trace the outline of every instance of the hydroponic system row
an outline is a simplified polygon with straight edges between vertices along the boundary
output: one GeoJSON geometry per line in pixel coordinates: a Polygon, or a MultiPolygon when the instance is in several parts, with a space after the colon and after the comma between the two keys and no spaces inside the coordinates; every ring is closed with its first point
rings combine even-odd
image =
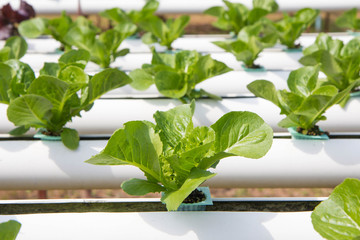
{"type": "Polygon", "coordinates": [[[337,8],[329,3],[288,3],[271,0],[256,0],[245,2],[220,1],[187,7],[186,2],[152,0],[97,4],[97,8],[78,5],[81,1],[43,1],[0,4],[0,129],[0,190],[103,189],[123,189],[127,194],[141,196],[154,192],[161,192],[161,199],[137,198],[122,199],[42,200],[0,200],[0,239],[141,239],[352,239],[360,239],[359,189],[360,167],[358,153],[360,142],[360,39],[357,35],[360,28],[356,1],[349,1],[340,5],[344,13],[336,19],[336,24],[347,32],[336,33],[304,33],[320,21],[320,10],[337,8]],[[261,187],[335,187],[329,198],[212,198],[207,187],[235,188],[261,187]],[[185,15],[164,19],[157,14],[167,12],[195,12],[214,17],[214,26],[227,34],[215,35],[183,35],[191,17],[185,15]],[[97,13],[111,24],[103,31],[85,16],[70,17],[69,12],[97,13]],[[284,12],[280,20],[272,21],[269,15],[281,11],[296,11],[291,13],[284,12]],[[42,13],[59,13],[55,18],[36,17],[38,10],[42,13]]]}

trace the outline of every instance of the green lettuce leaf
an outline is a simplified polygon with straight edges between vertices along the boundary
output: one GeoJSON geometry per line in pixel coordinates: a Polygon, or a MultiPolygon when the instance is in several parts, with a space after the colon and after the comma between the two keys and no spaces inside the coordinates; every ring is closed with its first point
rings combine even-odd
{"type": "Polygon", "coordinates": [[[0,63],[0,103],[2,103],[9,104],[10,100],[9,96],[8,95],[8,91],[10,88],[12,79],[12,75],[13,71],[11,67],[3,63],[0,63]]]}
{"type": "Polygon", "coordinates": [[[87,103],[85,104],[90,104],[92,103],[97,99],[104,94],[109,91],[123,86],[129,83],[131,83],[131,80],[128,75],[121,71],[117,69],[106,69],[96,74],[90,79],[88,87],[88,96],[87,103]]]}
{"type": "Polygon", "coordinates": [[[21,224],[17,221],[13,220],[9,220],[9,221],[1,223],[0,224],[0,239],[7,240],[15,240],[20,230],[21,226],[21,224]]]}
{"type": "Polygon", "coordinates": [[[135,69],[129,73],[129,75],[132,80],[131,84],[130,84],[134,89],[141,90],[145,90],[149,88],[150,86],[154,84],[154,76],[149,73],[143,69],[135,69]]]}
{"type": "Polygon", "coordinates": [[[201,184],[208,179],[215,176],[216,174],[206,171],[200,169],[194,168],[184,183],[179,189],[175,191],[165,192],[162,198],[161,197],[161,201],[165,203],[168,211],[173,211],[177,210],[180,205],[187,196],[201,184]]]}
{"type": "Polygon", "coordinates": [[[360,207],[360,198],[358,189],[360,188],[360,181],[357,179],[345,179],[342,183],[335,188],[328,199],[319,204],[312,213],[311,217],[314,228],[321,236],[329,240],[336,240],[341,239],[348,240],[352,240],[360,237],[360,216],[357,211],[360,207]]]}
{"type": "Polygon", "coordinates": [[[12,101],[9,105],[7,112],[8,119],[12,122],[17,126],[29,125],[33,126],[37,128],[46,127],[52,115],[52,105],[50,101],[44,97],[31,94],[29,94],[20,97],[12,101]]]}
{"type": "MultiPolygon", "coordinates": [[[[110,139],[107,145],[100,155],[107,155],[114,159],[118,159],[120,164],[123,162],[137,167],[145,173],[158,180],[160,179],[160,169],[159,156],[162,151],[162,144],[159,135],[155,133],[153,126],[149,122],[141,121],[132,121],[125,124],[123,129],[116,131],[110,139]]],[[[96,160],[96,164],[101,164],[100,160],[96,156],[86,161],[92,164],[93,158],[96,160]]],[[[105,160],[108,161],[109,157],[106,157],[105,160]]]]}
{"type": "MultiPolygon", "coordinates": [[[[170,51],[172,48],[172,43],[178,38],[183,35],[185,27],[187,26],[190,20],[190,17],[186,15],[183,15],[176,19],[169,19],[164,23],[159,17],[155,16],[150,17],[144,21],[140,22],[140,27],[146,31],[151,32],[152,36],[147,35],[146,39],[150,39],[155,38],[161,45],[166,46],[170,51]]],[[[146,44],[149,41],[145,41],[146,44]]]]}
{"type": "Polygon", "coordinates": [[[144,195],[148,193],[154,192],[158,192],[165,191],[166,189],[160,185],[156,183],[150,182],[146,180],[138,179],[134,178],[123,182],[121,185],[121,188],[127,193],[131,195],[144,195]]]}
{"type": "Polygon", "coordinates": [[[72,50],[68,51],[60,56],[59,61],[58,59],[60,67],[63,67],[67,65],[72,64],[77,66],[83,69],[85,69],[86,66],[90,58],[90,54],[88,51],[80,49],[81,50],[72,50]]]}
{"type": "Polygon", "coordinates": [[[48,24],[48,20],[43,18],[34,18],[24,21],[21,22],[18,27],[18,30],[21,35],[28,38],[36,38],[45,33],[48,24]]]}
{"type": "Polygon", "coordinates": [[[344,12],[343,14],[336,19],[336,25],[342,28],[349,29],[355,31],[360,29],[360,19],[358,18],[357,17],[357,9],[355,8],[353,8],[349,10],[344,12]]]}
{"type": "Polygon", "coordinates": [[[43,67],[44,68],[40,69],[40,76],[46,75],[49,76],[58,77],[60,70],[60,65],[57,63],[53,63],[45,62],[43,67]]]}
{"type": "Polygon", "coordinates": [[[8,38],[6,41],[5,46],[10,48],[9,60],[10,59],[17,59],[17,60],[23,57],[25,54],[28,48],[28,46],[25,40],[21,37],[17,36],[15,36],[8,38]]]}
{"type": "Polygon", "coordinates": [[[176,108],[166,111],[167,112],[158,111],[154,114],[154,118],[157,124],[155,129],[158,131],[161,138],[162,142],[169,144],[172,147],[176,147],[179,143],[185,136],[188,131],[193,128],[192,117],[194,113],[195,104],[194,102],[188,106],[188,104],[176,107],[176,108]]]}
{"type": "Polygon", "coordinates": [[[187,85],[184,74],[180,74],[175,71],[161,71],[156,74],[155,77],[154,81],[157,88],[161,94],[167,97],[172,98],[180,98],[186,94],[187,90],[187,85]],[[166,81],[163,80],[166,79],[166,81]]]}
{"type": "Polygon", "coordinates": [[[215,140],[215,151],[228,153],[249,158],[259,158],[265,155],[271,147],[273,130],[255,113],[247,112],[230,112],[221,117],[216,123],[211,126],[214,130],[216,135],[215,140]]]}
{"type": "Polygon", "coordinates": [[[72,150],[74,150],[78,148],[80,139],[78,132],[74,129],[66,128],[64,128],[61,133],[61,139],[64,145],[68,148],[72,150]]]}

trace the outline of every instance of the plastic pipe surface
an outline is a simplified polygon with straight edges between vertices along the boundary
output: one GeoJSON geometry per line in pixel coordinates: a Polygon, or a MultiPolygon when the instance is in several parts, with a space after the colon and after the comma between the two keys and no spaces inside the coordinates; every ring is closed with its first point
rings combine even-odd
{"type": "MultiPolygon", "coordinates": [[[[355,7],[359,7],[359,4],[357,0],[332,1],[320,0],[315,1],[309,0],[295,1],[281,0],[277,0],[280,11],[295,11],[307,7],[327,11],[346,10],[355,7]]],[[[220,0],[198,0],[194,1],[186,0],[181,1],[175,0],[160,0],[160,5],[157,12],[160,13],[200,13],[209,8],[215,6],[224,6],[224,3],[220,0]]],[[[87,14],[98,13],[101,11],[112,8],[117,7],[127,10],[140,10],[145,3],[144,0],[131,1],[121,0],[116,1],[110,0],[102,0],[101,2],[94,0],[82,0],[81,8],[83,13],[87,14]]],[[[27,0],[28,3],[32,5],[37,13],[54,14],[60,13],[61,11],[65,10],[70,13],[78,13],[78,1],[70,0],[27,0]]],[[[238,2],[243,4],[250,8],[252,7],[252,0],[235,0],[232,2],[238,2]]],[[[15,7],[19,5],[18,1],[14,0],[10,0],[2,4],[9,2],[15,7]]]]}
{"type": "MultiPolygon", "coordinates": [[[[156,111],[166,111],[182,103],[178,100],[164,99],[100,99],[95,102],[93,107],[90,111],[81,113],[82,117],[74,117],[72,122],[65,126],[76,129],[81,134],[111,134],[126,122],[134,120],[146,120],[154,122],[153,115],[156,111]]],[[[223,115],[231,111],[250,111],[256,113],[277,132],[286,132],[287,130],[278,126],[277,123],[285,117],[280,114],[279,108],[269,101],[259,98],[231,98],[218,101],[207,99],[198,100],[196,106],[195,112],[193,120],[195,126],[209,126],[216,122],[223,115]]],[[[360,98],[350,99],[346,108],[342,108],[336,105],[327,111],[325,115],[328,120],[319,122],[319,126],[330,133],[343,132],[360,132],[359,118],[360,114],[360,98]]],[[[7,133],[14,128],[13,124],[4,117],[0,119],[0,133],[7,133]]],[[[7,105],[0,103],[0,116],[6,116],[7,105]]]]}
{"type": "Polygon", "coordinates": [[[144,212],[140,213],[67,213],[45,214],[7,215],[0,216],[0,221],[5,222],[14,218],[22,224],[17,240],[43,240],[54,239],[56,233],[56,239],[86,239],[90,240],[107,239],[149,239],[166,240],[170,239],[183,240],[224,239],[239,239],[248,240],[252,239],[263,240],[273,239],[282,240],[301,240],[306,239],[319,240],[323,239],[313,228],[311,223],[310,212],[284,213],[264,212],[144,212]]]}
{"type": "MultiPolygon", "coordinates": [[[[360,143],[359,139],[333,139],[325,141],[309,140],[274,139],[272,148],[262,159],[249,159],[241,157],[233,157],[222,159],[215,170],[209,169],[218,175],[204,183],[211,187],[224,187],[228,188],[237,187],[334,187],[349,177],[360,178],[360,162],[358,156],[358,148],[360,143]]],[[[122,181],[132,178],[144,178],[144,174],[134,166],[96,166],[83,162],[99,152],[106,146],[107,140],[82,140],[78,150],[74,151],[67,149],[61,142],[45,141],[0,141],[0,190],[53,189],[104,189],[119,188],[122,181]]]]}

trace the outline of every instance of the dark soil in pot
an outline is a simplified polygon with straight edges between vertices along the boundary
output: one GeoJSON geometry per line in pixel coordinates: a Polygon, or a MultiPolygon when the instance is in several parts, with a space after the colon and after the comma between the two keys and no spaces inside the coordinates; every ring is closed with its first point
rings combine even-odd
{"type": "Polygon", "coordinates": [[[48,136],[60,136],[60,133],[56,133],[46,130],[41,130],[41,132],[40,130],[41,134],[48,136]]]}
{"type": "Polygon", "coordinates": [[[201,191],[197,189],[194,190],[194,191],[190,193],[190,195],[182,202],[185,203],[196,203],[204,201],[206,198],[205,194],[201,191]]]}
{"type": "Polygon", "coordinates": [[[326,135],[329,136],[329,132],[323,131],[316,125],[315,124],[314,128],[307,130],[300,127],[297,127],[297,132],[303,134],[303,135],[316,136],[326,135]]]}

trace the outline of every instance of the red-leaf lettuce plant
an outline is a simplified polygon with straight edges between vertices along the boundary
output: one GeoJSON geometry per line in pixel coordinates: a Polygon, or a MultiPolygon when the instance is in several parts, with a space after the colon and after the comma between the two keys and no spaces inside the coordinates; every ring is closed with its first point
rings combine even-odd
{"type": "Polygon", "coordinates": [[[146,179],[131,179],[123,182],[121,186],[124,191],[132,195],[142,195],[152,192],[164,192],[161,201],[165,203],[168,210],[177,210],[182,201],[195,189],[206,180],[214,176],[208,169],[216,164],[223,158],[233,156],[240,156],[250,158],[259,158],[265,155],[271,147],[272,141],[272,129],[256,114],[249,112],[231,112],[226,114],[210,127],[203,126],[199,127],[193,127],[192,117],[194,112],[194,101],[190,104],[185,104],[164,112],[157,111],[154,115],[156,125],[147,121],[132,121],[125,123],[123,128],[119,129],[113,134],[104,150],[86,161],[91,164],[102,165],[134,165],[144,172],[146,179]]]}
{"type": "Polygon", "coordinates": [[[140,90],[145,90],[153,84],[155,84],[159,92],[163,95],[167,97],[180,99],[183,102],[185,102],[205,96],[213,98],[217,100],[222,100],[219,97],[207,92],[204,89],[196,90],[195,85],[209,78],[231,71],[224,63],[217,61],[211,58],[210,55],[202,55],[195,51],[181,51],[174,54],[158,54],[153,47],[152,49],[153,55],[151,64],[144,64],[141,69],[136,69],[129,74],[133,81],[131,85],[134,88],[140,90]]]}
{"type": "Polygon", "coordinates": [[[319,10],[315,10],[310,8],[304,8],[295,13],[294,17],[290,17],[287,13],[284,13],[283,19],[279,21],[274,23],[275,27],[276,27],[278,36],[281,44],[286,45],[288,49],[301,48],[300,44],[295,44],[295,42],[308,27],[314,22],[316,18],[319,13],[319,10]]]}
{"type": "Polygon", "coordinates": [[[10,101],[7,113],[8,118],[17,128],[10,133],[16,135],[25,133],[32,127],[38,129],[44,129],[43,132],[49,135],[61,136],[61,139],[65,146],[71,149],[76,149],[79,144],[79,136],[76,130],[64,126],[71,121],[74,116],[81,116],[79,112],[90,110],[95,100],[105,93],[111,90],[122,86],[131,82],[131,79],[122,71],[115,69],[107,69],[90,77],[83,71],[91,55],[86,50],[71,50],[60,57],[58,63],[46,63],[41,71],[39,77],[32,80],[25,92],[20,96],[10,101]]]}
{"type": "Polygon", "coordinates": [[[244,5],[240,3],[233,3],[227,0],[223,0],[224,4],[226,5],[227,9],[223,7],[219,6],[212,7],[204,11],[204,13],[215,17],[218,19],[212,24],[216,27],[222,30],[232,32],[235,36],[246,26],[252,25],[268,14],[277,11],[278,7],[277,3],[273,0],[253,0],[253,8],[250,10],[244,5]]]}
{"type": "Polygon", "coordinates": [[[212,43],[222,48],[226,51],[233,54],[237,60],[243,62],[247,68],[259,68],[260,66],[255,64],[254,62],[258,57],[262,50],[268,47],[272,47],[277,42],[277,36],[275,28],[269,20],[264,18],[252,25],[244,27],[239,33],[237,39],[235,40],[217,41],[212,43]]]}
{"type": "MultiPolygon", "coordinates": [[[[356,91],[359,84],[353,85],[354,82],[360,78],[360,38],[355,38],[345,44],[340,40],[334,40],[326,34],[319,34],[314,44],[303,50],[304,56],[299,60],[303,65],[310,66],[320,64],[320,68],[327,78],[327,84],[335,86],[340,92],[352,85],[351,91],[356,91]]],[[[349,93],[341,104],[341,105],[345,105],[349,97],[349,93]]]]}
{"type": "Polygon", "coordinates": [[[277,124],[281,127],[285,128],[296,127],[300,133],[307,134],[311,131],[316,131],[316,124],[321,120],[326,120],[325,111],[333,105],[338,103],[344,99],[350,91],[354,85],[359,84],[360,80],[355,81],[345,89],[340,92],[338,90],[335,86],[329,85],[322,85],[322,81],[318,78],[319,70],[319,66],[311,67],[309,66],[300,68],[291,72],[288,78],[287,82],[289,90],[276,90],[274,85],[270,81],[264,80],[257,80],[249,84],[247,87],[255,96],[263,98],[272,102],[279,107],[281,111],[280,113],[287,116],[277,124]]]}
{"type": "Polygon", "coordinates": [[[9,3],[3,6],[0,10],[0,40],[3,40],[15,35],[18,35],[18,30],[17,28],[19,23],[25,20],[35,17],[35,12],[32,6],[30,5],[26,2],[22,0],[20,0],[20,6],[18,10],[14,10],[9,3]]]}
{"type": "Polygon", "coordinates": [[[336,187],[331,194],[328,199],[320,203],[315,209],[311,215],[312,223],[315,230],[324,238],[330,240],[360,240],[360,217],[359,213],[360,205],[360,183],[359,179],[354,179],[350,178],[344,180],[341,184],[336,187]]]}

